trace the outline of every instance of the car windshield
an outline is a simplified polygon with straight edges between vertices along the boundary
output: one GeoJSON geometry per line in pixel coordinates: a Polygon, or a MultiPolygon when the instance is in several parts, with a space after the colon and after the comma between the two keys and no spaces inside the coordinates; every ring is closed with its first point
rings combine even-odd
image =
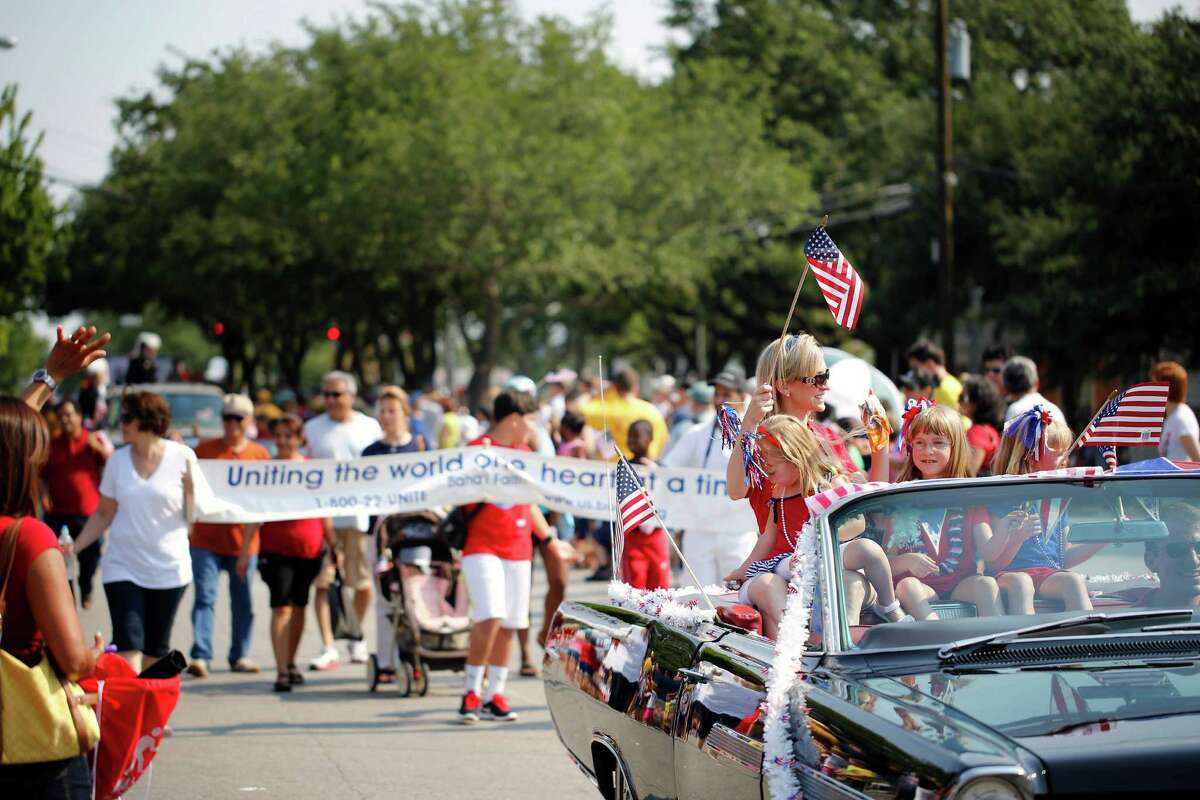
{"type": "Polygon", "coordinates": [[[1191,477],[1114,477],[1075,480],[1037,479],[971,481],[888,494],[867,494],[831,513],[828,529],[840,539],[832,551],[842,579],[833,594],[841,615],[844,648],[950,643],[963,650],[974,647],[962,637],[986,638],[999,633],[1011,639],[1019,628],[1045,627],[1016,636],[1108,632],[1119,615],[1126,618],[1121,627],[1195,627],[1194,615],[1154,616],[1169,609],[1193,609],[1200,605],[1200,481],[1191,477]],[[915,619],[889,624],[881,613],[879,568],[868,556],[871,552],[886,559],[900,611],[915,619]],[[1131,612],[1150,612],[1138,618],[1131,612]]]}
{"type": "MultiPolygon", "coordinates": [[[[165,391],[160,393],[166,400],[170,409],[172,428],[180,429],[189,428],[195,424],[203,428],[220,427],[221,395],[214,393],[184,392],[165,391]]],[[[117,402],[110,402],[108,413],[109,428],[116,429],[119,423],[120,403],[118,398],[117,402]]]]}

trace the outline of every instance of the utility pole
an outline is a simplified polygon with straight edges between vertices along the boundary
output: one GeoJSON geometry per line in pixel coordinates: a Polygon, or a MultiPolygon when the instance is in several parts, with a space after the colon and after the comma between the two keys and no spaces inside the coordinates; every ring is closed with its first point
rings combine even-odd
{"type": "Polygon", "coordinates": [[[949,57],[949,0],[938,0],[937,15],[935,27],[935,46],[938,87],[938,146],[937,159],[939,208],[938,237],[938,297],[941,320],[941,344],[945,351],[947,368],[954,372],[955,354],[955,315],[953,286],[954,276],[954,189],[956,181],[953,164],[952,103],[949,57]]]}

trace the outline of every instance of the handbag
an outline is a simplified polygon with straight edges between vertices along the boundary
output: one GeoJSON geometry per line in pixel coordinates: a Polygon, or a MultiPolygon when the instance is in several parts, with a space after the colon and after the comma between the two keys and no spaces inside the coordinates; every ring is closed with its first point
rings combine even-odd
{"type": "Polygon", "coordinates": [[[466,511],[464,506],[454,507],[437,525],[434,533],[451,548],[460,551],[464,548],[470,524],[482,511],[486,504],[478,503],[470,512],[466,511]]]}
{"type": "Polygon", "coordinates": [[[353,600],[354,592],[352,588],[345,585],[340,569],[337,569],[328,590],[328,597],[330,609],[331,625],[335,639],[360,641],[364,638],[359,620],[354,610],[353,600]]]}
{"type": "MultiPolygon", "coordinates": [[[[0,650],[0,764],[25,764],[57,761],[88,754],[100,739],[99,728],[94,710],[83,704],[83,689],[62,677],[47,649],[43,651],[41,660],[31,667],[6,651],[0,650]]],[[[6,592],[16,551],[21,521],[18,517],[8,529],[0,547],[0,567],[3,571],[3,579],[0,583],[0,640],[2,642],[6,592]]]]}

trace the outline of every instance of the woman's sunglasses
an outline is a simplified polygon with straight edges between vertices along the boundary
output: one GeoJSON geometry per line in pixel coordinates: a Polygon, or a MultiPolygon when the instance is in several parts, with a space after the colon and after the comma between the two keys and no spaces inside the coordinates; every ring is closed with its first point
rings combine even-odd
{"type": "Polygon", "coordinates": [[[822,372],[816,374],[816,375],[797,378],[799,382],[820,387],[827,385],[830,375],[830,371],[827,369],[822,372]]]}

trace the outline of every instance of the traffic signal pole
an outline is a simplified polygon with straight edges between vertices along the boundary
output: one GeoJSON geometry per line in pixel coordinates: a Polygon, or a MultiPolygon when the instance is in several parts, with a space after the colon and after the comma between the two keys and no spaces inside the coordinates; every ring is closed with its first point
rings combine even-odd
{"type": "Polygon", "coordinates": [[[954,173],[952,139],[952,103],[949,58],[949,0],[938,0],[935,36],[936,67],[938,76],[938,146],[937,157],[939,213],[938,232],[938,296],[942,345],[946,356],[946,366],[951,372],[955,371],[955,314],[953,285],[954,275],[954,188],[957,179],[954,173]]]}

